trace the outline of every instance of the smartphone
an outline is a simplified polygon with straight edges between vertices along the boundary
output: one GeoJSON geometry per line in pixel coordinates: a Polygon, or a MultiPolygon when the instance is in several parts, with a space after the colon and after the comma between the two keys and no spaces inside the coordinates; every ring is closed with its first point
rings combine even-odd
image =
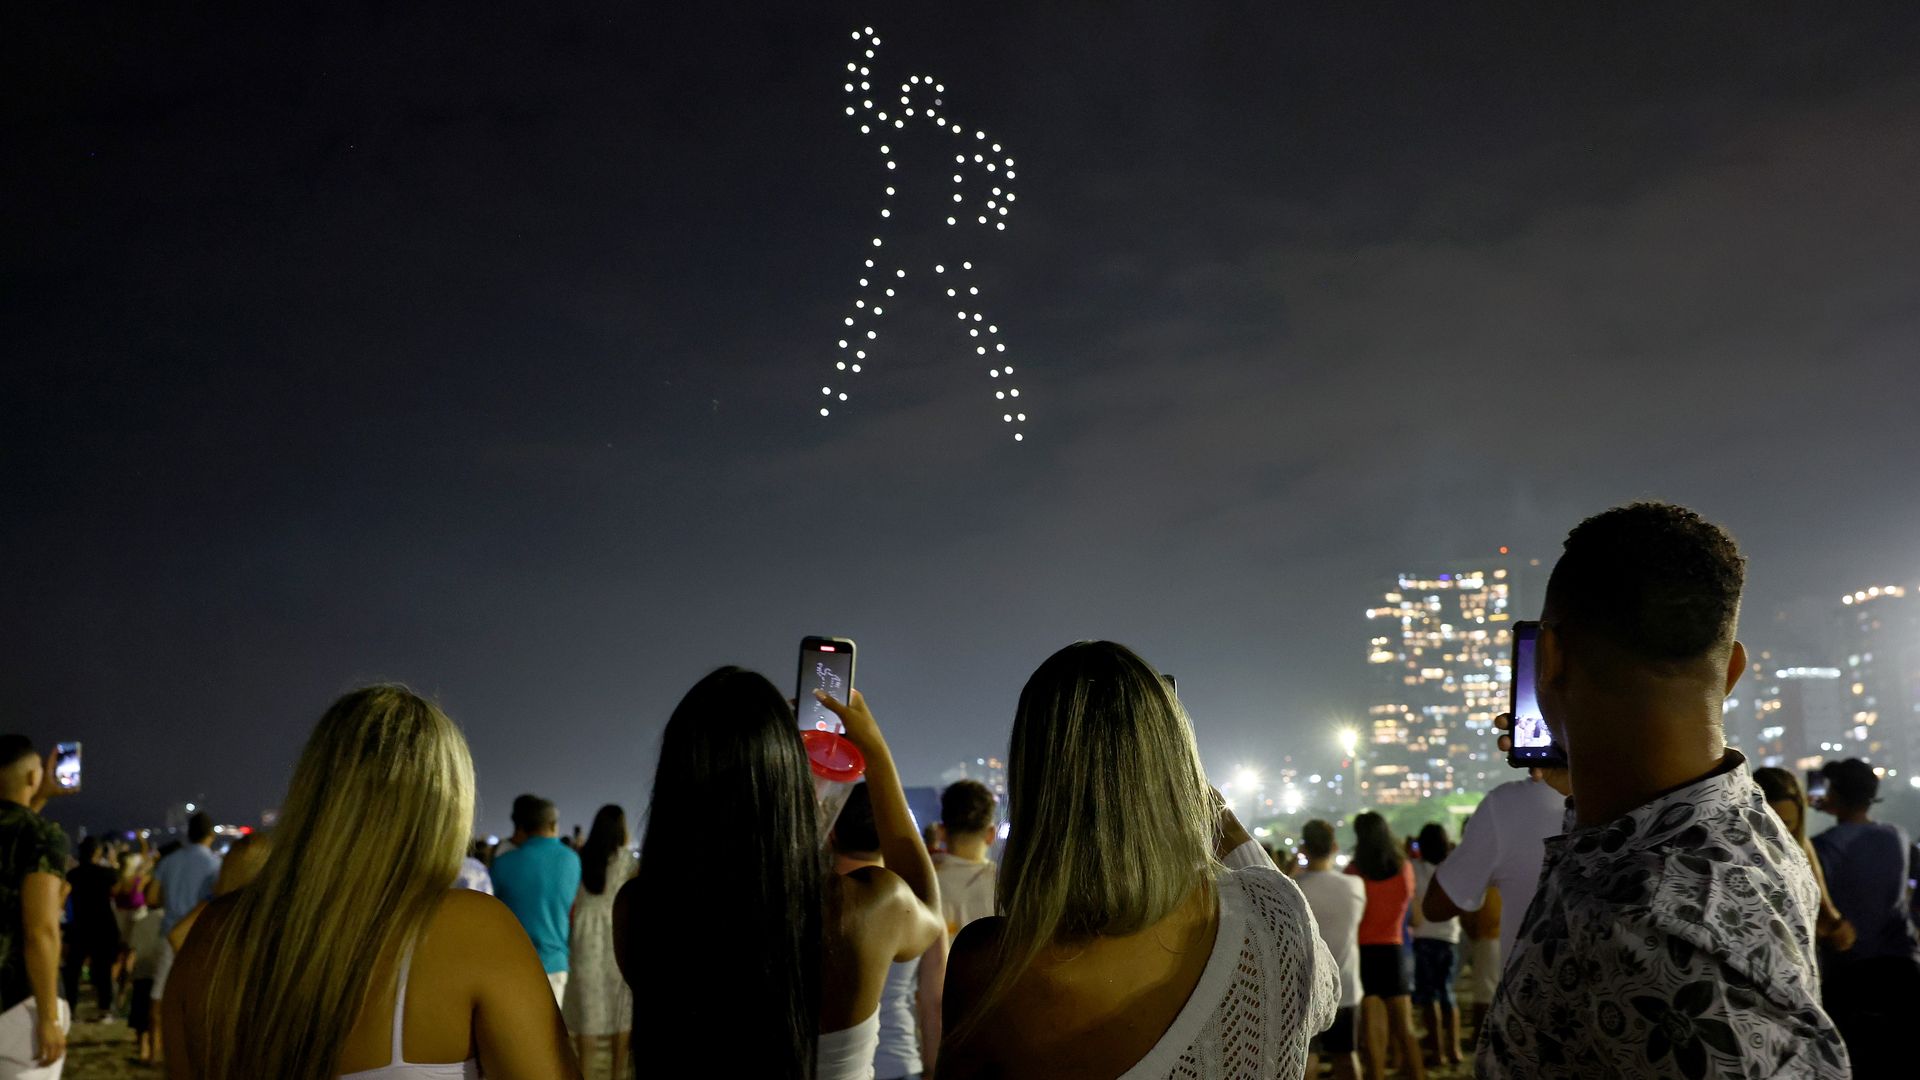
{"type": "Polygon", "coordinates": [[[81,742],[64,742],[56,744],[53,769],[55,782],[63,791],[78,791],[81,787],[81,742]]]}
{"type": "Polygon", "coordinates": [[[1541,625],[1533,620],[1514,623],[1512,630],[1511,694],[1509,711],[1513,719],[1508,763],[1514,767],[1565,767],[1567,763],[1563,748],[1556,743],[1545,721],[1538,702],[1536,649],[1541,625]]]}
{"type": "Polygon", "coordinates": [[[1807,769],[1805,773],[1805,791],[1807,800],[1812,803],[1825,797],[1827,793],[1827,778],[1822,769],[1807,769]]]}
{"type": "Polygon", "coordinates": [[[802,640],[800,651],[796,711],[800,729],[844,733],[844,723],[814,697],[814,691],[823,690],[842,703],[849,702],[853,684],[856,643],[849,638],[808,636],[802,640]]]}

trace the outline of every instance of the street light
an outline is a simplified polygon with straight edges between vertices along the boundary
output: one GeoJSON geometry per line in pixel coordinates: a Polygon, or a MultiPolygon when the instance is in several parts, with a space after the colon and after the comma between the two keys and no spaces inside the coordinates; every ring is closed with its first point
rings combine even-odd
{"type": "Polygon", "coordinates": [[[1358,743],[1358,732],[1351,727],[1342,727],[1335,733],[1345,755],[1350,758],[1355,756],[1358,743]]]}
{"type": "Polygon", "coordinates": [[[1260,781],[1260,774],[1254,767],[1242,765],[1236,768],[1233,777],[1233,786],[1240,791],[1250,796],[1258,788],[1260,781]]]}

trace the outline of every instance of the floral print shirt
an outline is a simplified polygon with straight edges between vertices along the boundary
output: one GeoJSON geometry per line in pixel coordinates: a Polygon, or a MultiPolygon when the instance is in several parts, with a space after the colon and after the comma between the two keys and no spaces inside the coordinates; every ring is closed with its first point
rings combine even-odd
{"type": "Polygon", "coordinates": [[[1541,884],[1525,916],[1477,1051],[1476,1074],[1494,1078],[1806,1077],[1839,1080],[1851,1074],[1845,1047],[1821,1005],[1813,937],[1818,894],[1806,856],[1767,805],[1742,756],[1731,750],[1722,768],[1605,824],[1575,829],[1547,840],[1541,884]]]}

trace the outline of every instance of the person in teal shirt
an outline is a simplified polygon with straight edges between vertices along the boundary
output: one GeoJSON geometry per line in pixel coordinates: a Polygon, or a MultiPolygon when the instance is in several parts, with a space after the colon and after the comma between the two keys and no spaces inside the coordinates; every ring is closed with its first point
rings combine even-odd
{"type": "Polygon", "coordinates": [[[516,848],[497,857],[491,871],[495,894],[516,916],[528,934],[541,959],[557,1001],[563,999],[569,966],[570,911],[581,880],[581,865],[577,854],[558,839],[558,814],[554,802],[544,799],[516,800],[514,826],[528,838],[516,848]]]}

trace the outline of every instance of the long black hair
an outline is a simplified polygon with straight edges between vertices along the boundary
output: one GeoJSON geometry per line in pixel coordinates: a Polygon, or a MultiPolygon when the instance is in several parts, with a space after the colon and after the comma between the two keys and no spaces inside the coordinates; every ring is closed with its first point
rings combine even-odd
{"type": "Polygon", "coordinates": [[[1383,881],[1399,874],[1404,864],[1404,856],[1396,843],[1386,819],[1378,813],[1369,811],[1356,815],[1352,823],[1357,837],[1351,860],[1365,879],[1383,881]]]}
{"type": "Polygon", "coordinates": [[[610,861],[615,852],[627,846],[629,837],[624,809],[616,804],[606,804],[599,809],[579,854],[582,866],[582,885],[590,894],[599,895],[605,892],[610,861]]]}
{"type": "Polygon", "coordinates": [[[784,695],[760,674],[725,666],[699,681],[674,709],[662,740],[627,922],[625,970],[633,975],[633,1035],[636,1045],[726,1047],[730,1072],[750,1076],[813,1080],[818,1034],[826,857],[816,823],[814,786],[797,724],[784,695]]]}
{"type": "Polygon", "coordinates": [[[1444,825],[1437,822],[1430,822],[1423,826],[1417,837],[1418,850],[1422,860],[1430,865],[1437,865],[1443,862],[1451,850],[1452,844],[1444,825]]]}

